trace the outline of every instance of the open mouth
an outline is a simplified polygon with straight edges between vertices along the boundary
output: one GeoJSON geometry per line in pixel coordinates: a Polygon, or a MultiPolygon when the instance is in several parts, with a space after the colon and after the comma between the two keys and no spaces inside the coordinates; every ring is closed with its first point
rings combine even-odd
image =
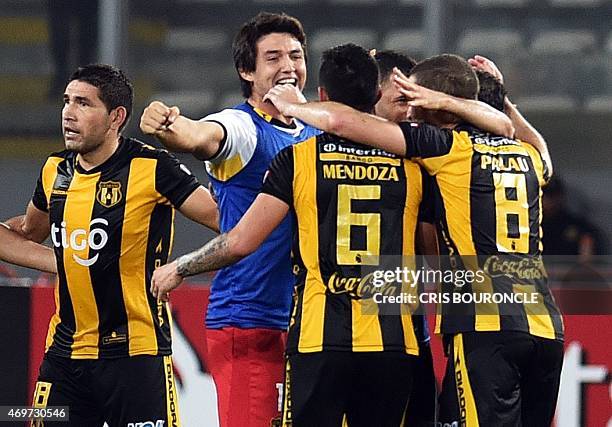
{"type": "Polygon", "coordinates": [[[64,129],[64,135],[67,136],[75,136],[79,134],[80,132],[77,130],[73,128],[65,126],[64,129]]]}
{"type": "Polygon", "coordinates": [[[283,85],[287,84],[290,85],[297,86],[297,79],[295,78],[284,78],[286,79],[281,79],[277,81],[276,81],[275,85],[283,85]]]}

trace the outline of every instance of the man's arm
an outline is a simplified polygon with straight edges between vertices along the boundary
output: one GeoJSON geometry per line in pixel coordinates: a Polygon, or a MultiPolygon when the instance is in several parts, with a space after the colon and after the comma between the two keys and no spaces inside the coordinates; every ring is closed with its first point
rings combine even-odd
{"type": "Polygon", "coordinates": [[[394,123],[373,115],[361,112],[343,104],[331,101],[319,102],[295,103],[288,100],[290,93],[286,85],[273,87],[263,98],[272,102],[283,115],[297,118],[323,131],[357,142],[372,146],[403,157],[406,152],[406,145],[403,134],[399,126],[394,123]]]}
{"type": "Polygon", "coordinates": [[[220,145],[225,136],[224,128],[218,123],[206,121],[196,121],[182,116],[178,107],[169,107],[158,101],[153,101],[144,111],[139,125],[143,133],[155,136],[167,148],[172,151],[190,153],[200,160],[206,160],[211,158],[219,151],[220,145]]]}
{"type": "Polygon", "coordinates": [[[57,268],[54,254],[52,249],[29,240],[14,231],[10,230],[8,226],[3,224],[5,226],[0,226],[0,259],[10,263],[51,273],[57,273],[57,268]]]}
{"type": "Polygon", "coordinates": [[[409,105],[412,107],[418,107],[430,110],[442,110],[453,114],[478,128],[491,133],[507,137],[512,137],[515,131],[512,120],[503,113],[483,102],[476,100],[465,99],[456,97],[440,92],[426,88],[410,81],[399,69],[395,68],[393,76],[393,82],[398,87],[399,91],[409,99],[409,105]]]}
{"type": "Polygon", "coordinates": [[[179,210],[184,216],[209,228],[219,233],[219,214],[217,204],[208,190],[201,186],[186,199],[180,207],[179,210]]]}
{"type": "Polygon", "coordinates": [[[167,301],[169,292],[180,285],[184,277],[218,269],[234,263],[254,252],[281,222],[287,214],[289,207],[286,203],[275,197],[261,192],[256,199],[235,227],[230,231],[215,238],[199,249],[180,257],[176,260],[155,270],[151,283],[151,291],[154,296],[163,301],[167,301]]]}
{"type": "Polygon", "coordinates": [[[533,127],[519,111],[507,96],[504,101],[504,107],[506,112],[513,122],[515,129],[515,133],[514,137],[530,144],[538,150],[548,170],[548,177],[551,177],[553,172],[553,163],[545,140],[541,134],[533,127]]]}
{"type": "MultiPolygon", "coordinates": [[[[518,110],[516,106],[510,100],[507,95],[504,100],[504,108],[506,113],[512,121],[515,131],[514,137],[519,139],[532,145],[539,151],[546,166],[549,172],[549,176],[552,176],[553,168],[552,159],[548,150],[547,143],[543,137],[526,119],[518,110]]],[[[504,84],[504,76],[494,62],[487,58],[476,54],[473,58],[468,59],[468,62],[475,68],[486,72],[492,75],[499,80],[501,84],[504,84]]]]}
{"type": "Polygon", "coordinates": [[[48,213],[36,208],[34,204],[30,202],[27,207],[25,215],[20,215],[9,219],[4,222],[11,230],[19,234],[25,238],[34,242],[40,243],[46,240],[50,233],[50,226],[48,213]]]}

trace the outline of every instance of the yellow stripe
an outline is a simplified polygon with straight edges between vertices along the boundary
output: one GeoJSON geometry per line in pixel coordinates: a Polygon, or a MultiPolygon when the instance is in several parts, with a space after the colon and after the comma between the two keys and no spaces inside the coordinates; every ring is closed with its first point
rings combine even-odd
{"type": "Polygon", "coordinates": [[[51,319],[50,318],[50,322],[46,339],[45,350],[46,352],[53,343],[53,338],[55,334],[57,325],[60,323],[60,317],[59,313],[60,309],[59,298],[59,278],[60,277],[56,276],[56,281],[54,291],[55,312],[51,319]]]}
{"type": "Polygon", "coordinates": [[[41,163],[47,159],[50,152],[59,151],[65,148],[61,137],[27,137],[5,136],[0,136],[0,156],[5,159],[9,158],[13,159],[15,158],[40,159],[41,163]]]}
{"type": "MultiPolygon", "coordinates": [[[[423,197],[422,188],[422,176],[420,168],[417,164],[407,161],[403,161],[406,178],[406,196],[403,215],[403,267],[414,270],[416,266],[414,257],[415,253],[415,238],[419,207],[423,197]]],[[[418,346],[411,314],[418,306],[418,304],[413,307],[402,307],[401,318],[403,327],[405,348],[408,354],[418,355],[418,346]]],[[[418,295],[416,283],[402,283],[402,292],[410,293],[414,295],[418,295]]]]}
{"type": "Polygon", "coordinates": [[[48,44],[49,34],[46,18],[42,17],[4,17],[0,19],[0,43],[5,44],[23,45],[26,44],[48,44]]]}
{"type": "Polygon", "coordinates": [[[522,155],[526,156],[527,154],[524,149],[521,145],[504,145],[495,147],[484,144],[473,144],[473,148],[475,152],[486,154],[515,154],[522,155]]]}
{"type": "Polygon", "coordinates": [[[460,425],[467,427],[478,427],[479,424],[476,404],[471,387],[466,362],[462,334],[457,334],[454,338],[454,371],[456,383],[456,388],[459,405],[460,415],[460,425]]]}
{"type": "Polygon", "coordinates": [[[176,382],[173,372],[172,360],[171,356],[163,356],[164,372],[166,396],[167,416],[166,425],[170,427],[173,426],[181,426],[180,420],[179,409],[178,392],[176,382]]]}
{"type": "Polygon", "coordinates": [[[58,157],[49,157],[44,166],[42,172],[42,183],[45,194],[47,201],[47,205],[49,205],[52,191],[55,180],[57,176],[57,166],[65,159],[58,157]]]}
{"type": "Polygon", "coordinates": [[[537,293],[538,304],[528,303],[524,303],[523,306],[524,307],[528,322],[530,334],[541,337],[551,339],[555,339],[555,331],[551,316],[547,308],[544,303],[544,296],[537,292],[535,285],[529,285],[513,284],[513,293],[523,293],[528,295],[530,299],[532,294],[537,293]]]}
{"type": "Polygon", "coordinates": [[[337,161],[354,162],[367,165],[368,164],[384,164],[396,166],[400,166],[401,162],[401,159],[397,159],[385,157],[377,156],[359,156],[350,154],[338,153],[321,153],[319,156],[320,160],[325,161],[337,161]]]}
{"type": "Polygon", "coordinates": [[[77,245],[83,244],[84,250],[76,250],[71,245],[64,249],[63,260],[67,283],[75,318],[76,330],[73,338],[72,353],[72,358],[97,358],[98,354],[99,330],[99,316],[90,275],[89,268],[76,262],[76,257],[83,259],[89,259],[89,245],[83,241],[90,232],[90,224],[95,198],[97,184],[100,174],[87,175],[76,173],[70,185],[64,209],[64,220],[66,224],[66,234],[69,240],[72,233],[77,229],[83,229],[86,234],[81,234],[75,241],[77,245]]]}
{"type": "Polygon", "coordinates": [[[243,166],[242,158],[241,158],[240,152],[232,157],[227,159],[223,161],[219,164],[214,164],[210,163],[210,170],[213,176],[217,179],[221,181],[226,181],[228,180],[242,170],[243,166]]]}
{"type": "MultiPolygon", "coordinates": [[[[459,133],[454,132],[454,141],[451,151],[448,155],[449,159],[447,165],[436,177],[444,204],[450,239],[454,242],[460,255],[464,256],[463,260],[466,268],[475,272],[479,269],[475,258],[476,250],[473,240],[470,196],[471,190],[472,155],[472,145],[467,133],[463,132],[459,133]]],[[[499,330],[500,326],[499,309],[496,303],[490,303],[476,304],[475,330],[479,331],[490,330],[499,330]]],[[[474,292],[493,293],[493,287],[488,277],[481,283],[474,283],[473,288],[474,292]]]]}
{"type": "Polygon", "coordinates": [[[122,291],[128,321],[129,343],[129,354],[156,354],[158,349],[154,322],[147,298],[146,263],[146,255],[151,215],[156,205],[156,201],[161,197],[155,190],[156,159],[137,158],[132,160],[127,186],[124,218],[122,230],[121,255],[119,259],[122,291]]]}
{"type": "Polygon", "coordinates": [[[318,218],[316,198],[316,138],[312,138],[304,142],[293,146],[294,160],[294,179],[293,183],[294,199],[294,205],[298,222],[298,232],[301,256],[307,271],[306,281],[302,299],[300,333],[298,348],[298,352],[313,352],[322,350],[326,297],[326,288],[323,282],[319,266],[319,251],[318,218]]]}
{"type": "Polygon", "coordinates": [[[267,122],[271,122],[273,118],[272,116],[266,113],[260,109],[258,108],[254,108],[254,111],[267,122]]]}
{"type": "Polygon", "coordinates": [[[162,20],[157,21],[135,18],[129,26],[129,34],[132,41],[137,42],[145,43],[153,46],[162,44],[165,39],[167,31],[167,24],[162,20]]]}
{"type": "Polygon", "coordinates": [[[523,143],[524,150],[526,150],[533,163],[536,174],[537,175],[540,187],[543,187],[546,183],[544,176],[544,164],[542,160],[541,155],[538,150],[534,147],[526,143],[523,143]]]}
{"type": "Polygon", "coordinates": [[[289,360],[286,358],[285,367],[285,378],[283,392],[283,399],[282,422],[282,426],[287,427],[292,427],[291,396],[291,386],[290,373],[291,369],[289,360]]]}
{"type": "MultiPolygon", "coordinates": [[[[39,105],[48,102],[47,97],[50,85],[50,76],[16,75],[4,75],[0,77],[0,102],[7,104],[18,105],[22,105],[26,104],[31,105],[39,105]]],[[[58,95],[57,100],[58,106],[61,99],[58,95]]]]}

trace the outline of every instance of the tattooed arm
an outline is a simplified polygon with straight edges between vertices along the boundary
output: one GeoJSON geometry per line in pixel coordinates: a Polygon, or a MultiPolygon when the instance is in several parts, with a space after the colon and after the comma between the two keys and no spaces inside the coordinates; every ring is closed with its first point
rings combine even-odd
{"type": "Polygon", "coordinates": [[[168,301],[168,293],[180,285],[184,277],[190,276],[205,272],[216,270],[234,263],[254,252],[285,217],[289,209],[288,204],[273,196],[262,193],[256,199],[236,226],[231,230],[218,236],[199,249],[180,257],[174,261],[155,270],[151,282],[151,291],[154,296],[164,301],[168,301]]]}

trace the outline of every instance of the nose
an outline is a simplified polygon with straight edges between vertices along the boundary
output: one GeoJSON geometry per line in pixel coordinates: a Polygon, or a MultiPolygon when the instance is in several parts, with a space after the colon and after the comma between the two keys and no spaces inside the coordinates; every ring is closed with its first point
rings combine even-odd
{"type": "Polygon", "coordinates": [[[65,120],[73,120],[75,119],[74,110],[74,104],[70,102],[65,102],[65,103],[62,110],[62,119],[65,120]]]}
{"type": "Polygon", "coordinates": [[[296,70],[294,58],[293,60],[290,55],[283,55],[281,63],[282,70],[292,71],[296,70]]]}

